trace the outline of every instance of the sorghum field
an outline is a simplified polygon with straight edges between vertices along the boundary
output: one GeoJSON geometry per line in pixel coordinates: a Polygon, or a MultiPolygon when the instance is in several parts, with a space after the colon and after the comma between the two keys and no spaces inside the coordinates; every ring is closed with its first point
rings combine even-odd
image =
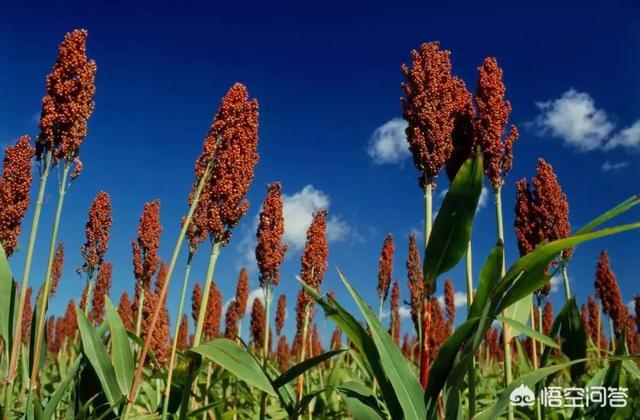
{"type": "Polygon", "coordinates": [[[233,231],[248,210],[247,195],[258,160],[258,101],[242,83],[232,84],[220,101],[199,156],[195,156],[192,190],[188,197],[174,197],[185,202],[183,219],[162,221],[181,227],[166,262],[159,258],[160,201],[146,202],[133,238],[130,290],[118,297],[109,295],[113,266],[104,258],[108,247],[130,245],[110,243],[112,211],[110,194],[100,191],[87,213],[84,244],[59,243],[59,225],[65,214],[64,202],[83,169],[81,150],[94,107],[96,65],[87,49],[88,31],[72,30],[59,43],[58,56],[46,78],[37,133],[21,137],[4,151],[0,190],[0,395],[4,419],[95,418],[351,418],[362,419],[553,418],[623,419],[640,417],[640,295],[623,297],[605,249],[595,262],[593,290],[586,301],[578,302],[570,289],[569,263],[581,244],[611,235],[638,235],[639,222],[622,225],[615,220],[623,213],[637,214],[640,198],[630,191],[627,201],[607,204],[610,210],[579,227],[569,226],[569,203],[552,166],[540,157],[535,175],[517,182],[515,198],[502,195],[519,133],[511,117],[499,60],[488,56],[478,67],[477,80],[465,82],[452,73],[450,53],[434,41],[417,46],[402,66],[401,103],[409,147],[420,181],[414,192],[424,198],[424,239],[385,237],[379,260],[358,263],[378,265],[377,302],[365,302],[348,275],[328,269],[327,211],[314,212],[300,260],[298,296],[279,294],[280,268],[286,254],[281,184],[266,184],[257,227],[255,253],[264,300],[248,301],[250,274],[239,271],[235,297],[223,312],[223,300],[214,278],[218,257],[233,240],[233,231]],[[495,247],[486,255],[471,255],[471,232],[484,181],[495,205],[495,247]],[[390,275],[395,249],[399,246],[410,249],[406,263],[412,331],[400,332],[400,285],[390,275]],[[466,266],[467,318],[455,321],[454,288],[444,275],[459,263],[466,266]],[[61,278],[64,254],[79,248],[84,262],[78,270],[84,282],[61,278]],[[35,243],[50,242],[44,281],[32,275],[35,243]],[[53,314],[47,306],[59,287],[76,288],[64,314],[53,314]],[[203,284],[189,278],[195,253],[209,256],[203,284]],[[283,335],[286,301],[295,301],[295,337],[283,335]],[[320,340],[317,319],[325,316],[335,325],[329,348],[320,340]],[[434,185],[447,179],[451,182],[440,206],[434,209],[434,185]],[[508,262],[503,251],[504,241],[517,242],[520,258],[508,262]],[[322,287],[324,278],[338,275],[343,287],[337,294],[322,287]],[[560,275],[563,292],[550,299],[550,278],[560,275]],[[503,225],[503,213],[515,209],[515,228],[503,225]],[[41,215],[42,206],[56,206],[51,220],[41,215]],[[167,299],[179,301],[177,313],[168,313],[167,299]],[[171,283],[180,284],[181,295],[167,295],[171,283]],[[24,266],[11,260],[17,250],[25,255],[24,266]],[[246,317],[251,335],[243,336],[241,324],[246,317]],[[444,306],[436,297],[435,290],[444,290],[444,306]],[[624,301],[635,298],[635,314],[624,301]],[[474,277],[472,262],[483,269],[474,277]],[[43,225],[53,234],[43,238],[43,225]]]}

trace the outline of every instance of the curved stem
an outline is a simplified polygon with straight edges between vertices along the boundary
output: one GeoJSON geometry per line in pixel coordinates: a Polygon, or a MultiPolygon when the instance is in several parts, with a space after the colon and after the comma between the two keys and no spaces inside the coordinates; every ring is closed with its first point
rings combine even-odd
{"type": "Polygon", "coordinates": [[[205,316],[207,311],[210,289],[217,260],[220,250],[220,243],[214,242],[212,246],[204,287],[202,298],[200,305],[194,338],[194,342],[193,347],[198,346],[201,342],[205,316]]]}
{"type": "Polygon", "coordinates": [[[569,301],[571,297],[570,282],[569,284],[568,271],[567,264],[565,263],[562,268],[562,273],[565,291],[565,295],[566,301],[569,301]]]}
{"type": "Polygon", "coordinates": [[[61,214],[67,187],[67,181],[71,165],[70,161],[65,161],[60,185],[57,205],[55,215],[49,253],[42,298],[42,304],[39,310],[38,318],[36,321],[36,330],[33,357],[33,364],[31,373],[30,386],[32,391],[37,389],[38,383],[39,361],[43,338],[44,328],[46,324],[46,315],[52,280],[51,275],[54,261],[61,214]]]}

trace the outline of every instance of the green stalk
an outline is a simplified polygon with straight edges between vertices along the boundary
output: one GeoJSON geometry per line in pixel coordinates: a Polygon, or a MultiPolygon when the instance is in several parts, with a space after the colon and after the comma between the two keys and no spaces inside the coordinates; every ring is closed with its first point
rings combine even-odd
{"type": "Polygon", "coordinates": [[[566,302],[567,300],[568,302],[571,297],[571,293],[569,280],[567,270],[568,272],[567,264],[565,263],[562,268],[562,273],[565,291],[566,302]]]}
{"type": "MultiPolygon", "coordinates": [[[[472,254],[471,241],[470,239],[467,246],[466,259],[466,268],[465,272],[466,276],[467,310],[470,310],[473,300],[473,285],[472,262],[472,254]]],[[[475,415],[475,401],[476,397],[475,380],[475,371],[476,361],[474,356],[468,372],[469,384],[469,417],[471,420],[475,415]]]]}
{"type": "Polygon", "coordinates": [[[141,326],[143,313],[144,295],[144,288],[141,282],[139,282],[140,293],[138,301],[138,306],[136,324],[136,336],[140,337],[141,333],[141,326]]]}
{"type": "Polygon", "coordinates": [[[181,322],[180,318],[183,312],[187,289],[188,281],[190,275],[193,252],[190,251],[187,260],[179,304],[177,315],[177,321],[174,330],[174,336],[171,351],[167,376],[167,383],[164,395],[162,419],[166,420],[168,411],[168,407],[171,388],[174,369],[175,367],[178,337],[181,322]]]}
{"type": "Polygon", "coordinates": [[[93,285],[93,273],[88,280],[88,286],[84,297],[86,304],[84,310],[85,315],[88,315],[89,309],[88,311],[89,305],[89,300],[91,296],[93,285]]]}
{"type": "MultiPolygon", "coordinates": [[[[167,273],[167,276],[159,295],[159,301],[164,301],[177,260],[183,242],[189,225],[193,217],[206,181],[207,181],[215,160],[211,159],[199,181],[191,204],[187,215],[183,223],[174,248],[167,273]]],[[[150,325],[144,343],[142,352],[140,354],[130,391],[125,405],[123,418],[126,418],[132,404],[136,399],[138,388],[142,379],[143,368],[147,353],[149,351],[150,343],[159,315],[162,305],[157,305],[152,316],[150,325]]]]}
{"type": "Polygon", "coordinates": [[[48,151],[45,158],[44,168],[41,174],[31,227],[21,284],[19,300],[16,315],[16,321],[10,357],[9,367],[7,377],[5,381],[5,400],[3,418],[8,420],[8,416],[12,403],[12,396],[13,384],[16,377],[16,373],[21,344],[22,324],[22,315],[24,309],[33,254],[46,187],[51,165],[52,157],[51,151],[48,151]]]}
{"type": "MultiPolygon", "coordinates": [[[[268,351],[269,333],[270,311],[270,298],[271,288],[269,282],[264,282],[266,283],[263,289],[264,290],[265,306],[265,318],[264,331],[263,354],[263,366],[266,372],[268,361],[268,351]]],[[[261,396],[260,417],[262,419],[264,419],[266,414],[267,395],[264,391],[261,396]]]]}
{"type": "MultiPolygon", "coordinates": [[[[425,260],[426,258],[426,251],[432,229],[432,218],[433,220],[432,209],[433,205],[432,200],[432,194],[433,186],[431,180],[424,183],[425,199],[425,260]]],[[[425,336],[427,332],[424,327],[421,335],[420,350],[420,382],[424,389],[426,388],[429,372],[429,362],[427,354],[428,350],[428,341],[425,336]]],[[[427,294],[425,288],[425,293],[423,297],[423,307],[419,319],[420,324],[425,323],[425,327],[427,321],[424,319],[429,297],[427,294]]]]}
{"type": "Polygon", "coordinates": [[[615,344],[616,339],[614,331],[614,325],[613,320],[610,316],[609,319],[609,324],[611,348],[612,353],[615,354],[616,348],[616,342],[615,344]]]}
{"type": "MultiPolygon", "coordinates": [[[[510,345],[511,339],[509,326],[505,323],[502,324],[503,332],[504,367],[505,379],[505,387],[509,386],[513,379],[512,375],[511,356],[511,350],[510,345]]],[[[495,203],[495,207],[497,222],[497,228],[498,238],[504,246],[504,235],[502,211],[501,188],[499,187],[494,189],[495,203]]],[[[506,272],[506,259],[504,251],[503,253],[503,260],[501,274],[501,278],[505,276],[506,272]]],[[[510,404],[508,407],[508,420],[514,420],[514,412],[513,408],[510,404]]],[[[502,312],[504,317],[508,317],[508,313],[506,310],[502,312]]]]}
{"type": "Polygon", "coordinates": [[[194,347],[198,346],[201,342],[203,326],[207,308],[210,290],[217,259],[220,252],[220,243],[215,241],[213,243],[209,261],[201,303],[194,337],[194,347]]]}
{"type": "MultiPolygon", "coordinates": [[[[209,398],[208,397],[210,385],[211,383],[212,365],[209,361],[207,364],[206,385],[204,391],[204,401],[203,406],[207,406],[209,398]]],[[[202,420],[206,420],[207,418],[207,411],[205,411],[202,416],[202,420]]]]}
{"type": "MultiPolygon", "coordinates": [[[[310,308],[308,305],[305,309],[302,336],[302,342],[299,363],[306,359],[305,358],[306,347],[308,326],[309,326],[310,308]]],[[[302,401],[303,393],[303,383],[306,373],[299,376],[298,379],[298,402],[302,401]]]]}
{"type": "Polygon", "coordinates": [[[67,187],[67,181],[71,165],[69,161],[65,160],[62,177],[60,183],[58,199],[55,215],[51,240],[44,286],[43,291],[42,305],[40,309],[37,321],[35,339],[35,348],[33,354],[33,363],[30,382],[31,391],[35,391],[38,387],[37,380],[38,382],[39,365],[38,361],[40,356],[43,335],[46,322],[46,315],[52,280],[51,276],[56,247],[62,209],[67,187]]]}

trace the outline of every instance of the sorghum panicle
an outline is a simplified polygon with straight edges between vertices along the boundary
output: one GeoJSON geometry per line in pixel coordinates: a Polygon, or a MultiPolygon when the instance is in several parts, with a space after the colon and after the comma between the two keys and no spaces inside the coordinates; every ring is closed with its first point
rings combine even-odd
{"type": "Polygon", "coordinates": [[[478,143],[484,156],[484,163],[485,173],[488,177],[494,190],[501,188],[504,182],[503,178],[511,168],[513,159],[512,150],[513,144],[518,136],[518,131],[515,125],[511,125],[509,133],[503,141],[511,108],[510,103],[504,99],[506,89],[502,80],[503,73],[495,58],[489,56],[478,69],[479,77],[475,98],[478,112],[478,118],[476,129],[478,143]]]}
{"type": "Polygon", "coordinates": [[[84,263],[82,269],[90,279],[103,262],[104,255],[107,251],[111,225],[113,221],[111,215],[112,210],[109,196],[105,191],[100,191],[94,200],[89,211],[89,215],[88,220],[85,226],[86,237],[86,241],[81,248],[81,252],[84,259],[84,263]]]}
{"type": "Polygon", "coordinates": [[[169,344],[170,334],[169,315],[165,305],[160,302],[159,297],[150,287],[144,290],[144,298],[142,320],[141,337],[143,341],[147,339],[147,333],[150,329],[151,319],[158,304],[163,306],[157,319],[156,326],[153,334],[150,340],[150,348],[153,352],[157,360],[160,365],[165,365],[169,358],[170,350],[169,344]]]}
{"type": "Polygon", "coordinates": [[[205,316],[203,327],[203,332],[205,337],[212,339],[220,336],[220,323],[222,312],[222,295],[215,281],[212,281],[209,292],[209,296],[205,316]]]}
{"type": "Polygon", "coordinates": [[[188,350],[189,348],[188,320],[188,316],[186,314],[182,314],[180,321],[180,325],[178,330],[177,343],[177,349],[183,351],[188,350]]]}
{"type": "Polygon", "coordinates": [[[125,328],[129,331],[135,331],[135,315],[127,292],[124,291],[121,296],[119,302],[117,310],[125,328]]]}
{"type": "Polygon", "coordinates": [[[249,292],[249,281],[248,274],[245,268],[242,268],[239,274],[236,287],[236,293],[235,300],[238,306],[238,316],[240,320],[246,313],[247,303],[249,292]]]}
{"type": "Polygon", "coordinates": [[[324,353],[324,349],[320,340],[319,337],[318,329],[317,324],[314,323],[313,326],[311,334],[311,355],[314,357],[318,356],[324,353]]]}
{"type": "Polygon", "coordinates": [[[229,90],[221,101],[219,109],[213,121],[210,131],[205,139],[202,153],[197,160],[195,169],[196,177],[192,193],[189,198],[189,205],[193,201],[195,189],[215,151],[215,161],[210,178],[203,190],[190,227],[194,231],[193,238],[200,238],[211,236],[216,243],[227,244],[231,237],[231,231],[238,223],[240,219],[248,210],[248,202],[245,197],[253,178],[254,168],[260,158],[257,152],[258,134],[258,103],[256,99],[250,100],[246,86],[236,82],[229,90]]]}
{"type": "Polygon", "coordinates": [[[548,300],[545,305],[543,311],[542,322],[543,330],[543,334],[548,335],[550,334],[552,329],[554,317],[553,316],[553,308],[552,304],[550,300],[548,300]]]}
{"type": "MultiPolygon", "coordinates": [[[[63,41],[59,46],[58,57],[51,72],[46,79],[46,95],[42,100],[42,109],[40,119],[40,133],[37,138],[36,152],[39,160],[43,158],[47,151],[52,151],[56,159],[64,159],[79,162],[78,157],[79,148],[87,133],[87,122],[94,108],[93,96],[95,91],[95,83],[96,63],[92,60],[88,60],[86,54],[86,40],[88,34],[86,30],[75,30],[66,34],[63,41]]],[[[81,165],[76,164],[76,171],[80,169],[81,165]]]]}
{"type": "Polygon", "coordinates": [[[79,307],[82,311],[86,311],[88,303],[89,303],[87,299],[88,298],[89,284],[90,283],[86,282],[81,293],[80,301],[79,303],[79,307]]]}
{"type": "Polygon", "coordinates": [[[198,318],[200,310],[202,299],[202,288],[199,282],[195,282],[192,293],[192,318],[195,323],[197,323],[198,318]]]}
{"type": "Polygon", "coordinates": [[[336,327],[333,332],[331,338],[330,343],[330,350],[335,351],[342,349],[342,331],[341,329],[336,327]]]}
{"type": "Polygon", "coordinates": [[[136,240],[132,241],[134,274],[136,281],[136,302],[139,300],[140,292],[143,288],[150,288],[151,280],[159,267],[159,262],[158,251],[160,243],[160,235],[163,229],[160,223],[160,200],[155,200],[152,202],[145,203],[137,231],[138,236],[136,240]]]}
{"type": "Polygon", "coordinates": [[[88,318],[93,321],[98,325],[102,324],[104,318],[106,297],[108,296],[111,285],[112,275],[112,264],[104,261],[100,266],[97,278],[96,285],[92,298],[92,308],[88,318]]]}
{"type": "Polygon", "coordinates": [[[228,306],[225,316],[225,332],[224,336],[229,339],[235,340],[238,335],[239,331],[238,323],[239,319],[239,311],[237,302],[233,299],[228,306]]]}
{"type": "Polygon", "coordinates": [[[290,350],[285,336],[280,336],[278,340],[277,347],[277,354],[278,368],[280,372],[284,372],[288,369],[290,361],[290,350]]]}
{"type": "Polygon", "coordinates": [[[275,319],[276,333],[278,335],[280,335],[284,326],[286,315],[286,294],[281,294],[278,299],[275,319]]]}
{"type": "Polygon", "coordinates": [[[476,119],[476,112],[472,102],[472,98],[464,83],[461,79],[454,78],[453,82],[454,90],[454,124],[451,139],[453,145],[453,149],[450,157],[446,162],[445,170],[450,181],[452,181],[462,165],[472,154],[476,146],[476,135],[475,131],[476,119]]]}
{"type": "Polygon", "coordinates": [[[392,234],[387,234],[384,241],[378,266],[378,279],[377,290],[379,299],[384,301],[387,297],[391,279],[393,263],[394,246],[392,234]]]}
{"type": "Polygon", "coordinates": [[[453,283],[450,279],[446,279],[444,286],[444,299],[447,321],[452,327],[455,322],[456,309],[455,306],[455,293],[453,283]]]}
{"type": "Polygon", "coordinates": [[[406,263],[408,282],[408,287],[410,295],[410,309],[411,317],[417,334],[419,330],[420,319],[422,312],[424,285],[422,266],[420,258],[420,254],[417,247],[416,239],[414,234],[409,234],[409,245],[408,258],[406,263]]]}
{"type": "Polygon", "coordinates": [[[52,267],[52,272],[51,276],[52,280],[50,294],[51,297],[55,296],[62,274],[63,270],[64,256],[64,247],[62,242],[58,243],[56,248],[55,255],[52,267]]]}
{"type": "Polygon", "coordinates": [[[267,185],[268,192],[263,204],[262,210],[259,217],[259,223],[257,231],[257,243],[255,251],[256,258],[260,274],[260,284],[262,288],[268,285],[276,286],[279,282],[280,276],[280,267],[284,259],[287,248],[281,241],[285,228],[283,214],[283,206],[281,196],[281,184],[277,182],[267,185]]]}
{"type": "Polygon", "coordinates": [[[17,241],[22,229],[22,222],[30,202],[30,189],[32,181],[32,161],[34,154],[34,149],[30,144],[30,138],[26,136],[21,136],[14,146],[10,146],[5,149],[5,154],[2,173],[0,177],[0,242],[8,258],[12,255],[17,245],[17,241]]]}
{"type": "Polygon", "coordinates": [[[250,331],[253,342],[256,348],[261,349],[264,345],[264,338],[265,316],[264,306],[259,298],[255,298],[252,305],[251,315],[250,322],[250,331]]]}
{"type": "Polygon", "coordinates": [[[31,302],[32,292],[32,288],[33,287],[29,286],[26,291],[25,298],[25,303],[24,310],[22,314],[22,342],[25,344],[29,343],[31,333],[32,315],[33,315],[32,310],[31,302]]]}
{"type": "Polygon", "coordinates": [[[301,272],[300,277],[306,283],[317,290],[319,290],[321,284],[328,265],[327,260],[329,250],[326,236],[327,222],[327,211],[325,210],[313,213],[313,219],[311,224],[306,233],[306,241],[301,260],[301,272]]]}
{"type": "Polygon", "coordinates": [[[400,321],[399,307],[400,297],[400,290],[399,283],[395,281],[392,287],[390,304],[391,308],[390,315],[390,332],[392,336],[393,341],[398,345],[400,344],[400,330],[401,326],[400,321]]]}
{"type": "Polygon", "coordinates": [[[603,312],[613,320],[615,332],[619,333],[625,324],[627,312],[623,302],[620,290],[615,274],[611,268],[609,258],[607,252],[603,250],[600,255],[596,269],[595,282],[596,293],[600,300],[602,305],[603,312]]]}
{"type": "Polygon", "coordinates": [[[51,353],[57,353],[59,348],[56,337],[55,332],[55,325],[56,321],[55,316],[51,315],[47,321],[46,328],[46,337],[47,351],[51,353]]]}
{"type": "Polygon", "coordinates": [[[450,52],[446,50],[441,50],[438,42],[423,43],[418,50],[411,51],[412,63],[411,69],[404,63],[401,68],[405,80],[401,85],[404,95],[401,101],[403,109],[403,116],[408,124],[406,135],[415,165],[422,175],[422,185],[431,183],[450,156],[453,150],[451,136],[454,126],[454,79],[451,74],[450,52]]]}

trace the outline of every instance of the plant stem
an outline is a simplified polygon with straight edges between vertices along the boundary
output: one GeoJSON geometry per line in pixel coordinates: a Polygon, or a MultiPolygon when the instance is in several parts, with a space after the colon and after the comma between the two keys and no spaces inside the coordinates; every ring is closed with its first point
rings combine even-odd
{"type": "MultiPolygon", "coordinates": [[[[506,323],[502,323],[503,333],[504,366],[505,382],[505,387],[509,386],[512,381],[511,350],[510,343],[511,342],[510,329],[506,323]]],[[[497,222],[497,230],[498,238],[504,246],[504,233],[502,212],[501,189],[500,187],[494,189],[496,218],[497,222]]],[[[503,250],[503,257],[501,275],[502,279],[506,273],[506,258],[503,250]]],[[[508,407],[508,420],[514,420],[514,412],[513,408],[510,404],[508,407]]],[[[508,311],[504,309],[503,314],[504,317],[508,317],[508,311]]]]}
{"type": "Polygon", "coordinates": [[[143,313],[144,295],[145,289],[141,282],[140,281],[138,287],[140,288],[140,292],[138,302],[138,307],[136,325],[136,334],[139,338],[140,337],[141,331],[141,326],[143,313]]]}
{"type": "MultiPolygon", "coordinates": [[[[265,306],[265,318],[264,331],[263,338],[264,336],[263,351],[263,366],[266,371],[268,363],[268,351],[269,333],[270,311],[270,297],[271,289],[270,285],[267,281],[263,289],[264,290],[265,306]]],[[[261,396],[260,417],[262,419],[264,419],[266,414],[267,395],[264,391],[261,396]]]]}
{"type": "Polygon", "coordinates": [[[20,290],[19,300],[16,315],[16,321],[10,357],[9,367],[7,377],[5,381],[5,400],[3,418],[7,420],[12,404],[12,391],[16,373],[21,344],[22,328],[22,322],[28,284],[31,268],[33,254],[46,187],[51,165],[52,157],[51,151],[48,151],[45,158],[44,168],[41,174],[31,227],[20,290]]]}
{"type": "Polygon", "coordinates": [[[35,347],[33,354],[33,364],[31,373],[30,386],[32,391],[36,390],[38,386],[39,361],[43,338],[43,335],[46,323],[46,314],[51,286],[52,281],[51,276],[55,254],[61,214],[67,187],[67,180],[71,166],[70,162],[65,160],[62,177],[60,182],[58,200],[55,215],[49,253],[42,298],[42,302],[36,322],[35,347]]]}
{"type": "Polygon", "coordinates": [[[611,350],[613,354],[615,354],[616,348],[616,339],[614,331],[614,325],[613,320],[610,316],[609,319],[609,329],[611,346],[611,350]]]}
{"type": "Polygon", "coordinates": [[[601,331],[602,326],[601,315],[601,306],[599,300],[597,304],[598,308],[598,315],[596,333],[597,333],[596,337],[597,359],[599,363],[601,352],[601,345],[602,345],[601,341],[602,329],[601,331]]]}
{"type": "Polygon", "coordinates": [[[571,297],[571,293],[569,280],[567,270],[568,270],[566,262],[562,268],[562,273],[565,291],[565,295],[566,301],[569,301],[571,297]]]}
{"type": "MultiPolygon", "coordinates": [[[[194,213],[200,199],[201,193],[205,183],[208,179],[213,165],[213,158],[211,159],[199,181],[191,204],[187,215],[184,221],[175,245],[165,281],[159,295],[159,301],[163,302],[166,298],[168,288],[186,232],[194,213]]],[[[157,305],[152,316],[148,331],[144,343],[142,352],[140,354],[138,363],[130,391],[127,400],[127,410],[132,405],[136,398],[137,392],[142,376],[144,364],[149,347],[162,305],[157,305]]]]}
{"type": "MultiPolygon", "coordinates": [[[[299,362],[305,360],[306,345],[307,337],[307,332],[309,324],[310,311],[310,307],[308,304],[305,309],[302,336],[302,341],[299,362]]],[[[303,393],[303,384],[304,378],[307,374],[303,374],[298,376],[297,385],[298,402],[302,401],[303,393]]]]}
{"type": "MultiPolygon", "coordinates": [[[[472,253],[471,240],[468,241],[467,248],[465,266],[466,281],[467,305],[468,312],[473,302],[473,284],[472,253]]],[[[468,372],[469,388],[469,392],[468,396],[469,400],[469,419],[473,418],[475,414],[475,401],[476,397],[475,382],[475,373],[476,361],[474,356],[468,372]]]]}
{"type": "MultiPolygon", "coordinates": [[[[208,396],[211,382],[212,366],[213,365],[209,362],[207,365],[206,384],[204,392],[204,401],[203,406],[209,405],[208,404],[208,400],[209,400],[208,396]]],[[[202,420],[206,420],[207,418],[207,411],[204,411],[202,416],[202,420]]]]}
{"type": "Polygon", "coordinates": [[[194,337],[194,347],[199,345],[201,341],[204,321],[207,310],[210,290],[217,259],[220,251],[220,243],[214,241],[213,243],[208,266],[200,308],[194,337]]]}
{"type": "MultiPolygon", "coordinates": [[[[429,352],[428,343],[430,316],[430,304],[429,306],[430,291],[425,287],[423,299],[422,318],[421,322],[423,326],[422,330],[420,358],[420,382],[423,388],[426,388],[429,372],[429,352]]],[[[424,186],[425,196],[425,261],[427,257],[426,252],[432,228],[432,191],[433,187],[432,183],[429,179],[424,186]]]]}
{"type": "Polygon", "coordinates": [[[174,336],[171,351],[167,376],[167,382],[165,391],[163,404],[162,419],[165,420],[167,416],[170,394],[174,369],[175,367],[178,337],[181,321],[180,317],[182,316],[184,304],[186,296],[188,281],[190,275],[193,252],[189,251],[187,260],[179,304],[174,331],[174,336]]]}

